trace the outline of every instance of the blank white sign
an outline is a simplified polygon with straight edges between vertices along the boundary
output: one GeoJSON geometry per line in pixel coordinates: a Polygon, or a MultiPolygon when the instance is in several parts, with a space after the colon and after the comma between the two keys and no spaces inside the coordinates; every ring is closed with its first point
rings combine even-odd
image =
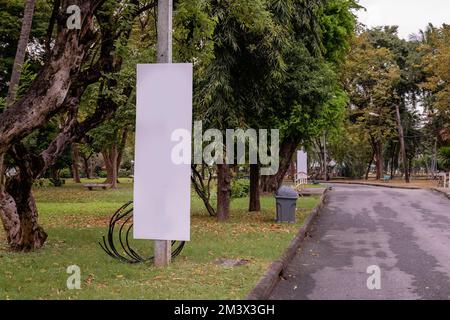
{"type": "MultiPolygon", "coordinates": [[[[137,69],[137,99],[136,122],[136,137],[134,195],[134,239],[174,240],[190,241],[190,179],[191,171],[190,164],[174,164],[171,158],[172,150],[179,142],[171,140],[174,130],[184,129],[190,134],[192,130],[192,64],[138,64],[137,69]]],[[[190,138],[185,158],[191,159],[190,138]]]]}
{"type": "Polygon", "coordinates": [[[298,150],[300,151],[297,151],[297,173],[303,173],[308,174],[307,155],[307,153],[302,150],[298,150]]]}

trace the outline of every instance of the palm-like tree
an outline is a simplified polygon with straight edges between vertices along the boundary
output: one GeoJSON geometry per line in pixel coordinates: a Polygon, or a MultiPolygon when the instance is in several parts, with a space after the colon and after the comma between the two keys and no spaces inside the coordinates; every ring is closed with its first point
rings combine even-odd
{"type": "Polygon", "coordinates": [[[7,107],[14,103],[16,96],[16,92],[22,70],[22,66],[24,62],[26,51],[27,46],[31,29],[34,10],[35,4],[35,0],[26,0],[25,5],[24,14],[22,22],[22,26],[13,67],[11,75],[11,79],[9,83],[8,96],[7,94],[6,105],[7,107]]]}
{"type": "Polygon", "coordinates": [[[438,160],[441,166],[446,170],[450,170],[450,147],[442,147],[439,151],[438,156],[438,160]]]}

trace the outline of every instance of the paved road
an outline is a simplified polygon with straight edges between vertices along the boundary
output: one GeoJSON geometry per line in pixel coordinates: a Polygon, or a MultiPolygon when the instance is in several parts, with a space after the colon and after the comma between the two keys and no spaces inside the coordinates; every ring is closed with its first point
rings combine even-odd
{"type": "Polygon", "coordinates": [[[284,274],[284,278],[275,289],[271,299],[450,299],[450,200],[439,194],[424,190],[415,190],[393,189],[366,186],[334,185],[325,209],[317,221],[311,234],[284,274]],[[381,290],[368,290],[367,279],[372,275],[367,273],[367,268],[373,265],[379,266],[381,273],[380,281],[381,290]]]}

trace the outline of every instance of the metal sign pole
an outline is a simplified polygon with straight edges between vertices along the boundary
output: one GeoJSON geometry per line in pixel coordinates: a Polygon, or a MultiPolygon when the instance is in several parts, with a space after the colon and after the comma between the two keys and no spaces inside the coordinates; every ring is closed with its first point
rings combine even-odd
{"type": "MultiPolygon", "coordinates": [[[[157,37],[157,63],[172,63],[172,20],[173,0],[158,0],[157,37]]],[[[155,240],[154,249],[154,262],[155,266],[160,267],[168,266],[171,261],[171,241],[163,240],[155,240]]]]}

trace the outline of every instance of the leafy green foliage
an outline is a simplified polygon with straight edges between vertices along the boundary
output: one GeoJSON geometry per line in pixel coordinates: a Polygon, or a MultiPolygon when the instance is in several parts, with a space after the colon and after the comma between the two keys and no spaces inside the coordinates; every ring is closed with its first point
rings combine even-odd
{"type": "Polygon", "coordinates": [[[212,126],[223,129],[247,124],[245,120],[248,111],[259,113],[264,106],[264,93],[269,91],[273,80],[280,77],[283,72],[283,63],[280,50],[283,43],[284,37],[282,30],[272,18],[267,2],[262,0],[254,1],[244,0],[246,1],[211,1],[211,19],[217,21],[213,34],[214,48],[214,58],[207,66],[196,82],[195,93],[196,116],[205,120],[207,126],[212,126]]]}
{"type": "Polygon", "coordinates": [[[191,61],[195,64],[196,69],[201,68],[207,64],[213,57],[213,44],[212,37],[217,20],[211,17],[208,13],[211,7],[208,0],[183,0],[176,5],[174,13],[174,61],[185,62],[191,61]]]}
{"type": "MultiPolygon", "coordinates": [[[[0,0],[0,96],[5,97],[8,89],[7,84],[9,80],[15,56],[21,28],[21,20],[23,16],[24,8],[24,0],[0,0]]],[[[35,11],[33,17],[33,22],[29,42],[33,44],[33,54],[30,56],[31,60],[29,67],[35,72],[40,68],[45,36],[47,31],[47,27],[51,9],[48,1],[44,0],[36,0],[35,11]]]]}
{"type": "Polygon", "coordinates": [[[387,137],[395,134],[395,116],[393,102],[397,97],[395,87],[400,78],[400,70],[396,63],[393,55],[387,48],[375,47],[368,41],[368,34],[363,34],[355,40],[352,51],[344,67],[343,74],[344,85],[350,98],[350,104],[349,115],[351,122],[358,126],[368,141],[385,141],[387,137]]]}
{"type": "Polygon", "coordinates": [[[371,147],[360,132],[358,128],[348,123],[347,123],[339,135],[331,135],[328,146],[329,150],[337,164],[337,170],[345,177],[360,179],[365,175],[369,163],[373,157],[373,152],[371,147]]]}
{"type": "Polygon", "coordinates": [[[428,30],[424,33],[424,39],[419,51],[423,54],[420,66],[422,67],[425,74],[421,87],[425,92],[424,104],[428,111],[429,119],[429,128],[432,133],[439,138],[440,141],[446,142],[450,141],[450,108],[448,102],[450,98],[450,68],[448,62],[450,58],[450,26],[445,24],[441,28],[437,28],[431,25],[428,30]]]}
{"type": "Polygon", "coordinates": [[[350,44],[349,40],[353,37],[355,30],[355,23],[356,19],[354,11],[362,8],[357,2],[352,0],[345,1],[339,0],[327,0],[321,16],[320,22],[322,33],[324,49],[324,54],[327,60],[340,65],[344,60],[350,48],[350,44]]]}
{"type": "Polygon", "coordinates": [[[286,80],[279,87],[279,91],[273,93],[274,108],[273,113],[278,115],[276,120],[285,136],[300,137],[303,143],[308,143],[309,140],[318,135],[326,128],[331,129],[340,126],[347,100],[344,92],[340,89],[334,72],[329,64],[321,60],[311,56],[304,47],[299,46],[291,49],[286,53],[288,67],[286,80]]]}
{"type": "Polygon", "coordinates": [[[438,157],[439,163],[444,169],[449,170],[450,170],[450,147],[443,147],[439,150],[438,157]]]}
{"type": "Polygon", "coordinates": [[[355,29],[356,19],[350,9],[356,6],[352,1],[335,0],[322,3],[318,1],[252,1],[250,6],[240,0],[238,13],[233,1],[225,1],[213,2],[212,7],[218,22],[214,36],[214,59],[197,82],[195,95],[196,109],[196,116],[209,122],[209,126],[221,128],[229,127],[280,128],[283,136],[294,136],[306,143],[325,128],[332,130],[341,126],[347,98],[336,77],[336,64],[341,60],[348,49],[350,39],[355,29]]]}
{"type": "Polygon", "coordinates": [[[35,188],[45,188],[54,187],[54,183],[49,180],[51,179],[42,178],[34,181],[33,186],[35,188]]]}
{"type": "Polygon", "coordinates": [[[247,179],[235,179],[232,181],[231,188],[231,197],[232,199],[243,198],[249,196],[250,184],[249,180],[247,179]]]}

